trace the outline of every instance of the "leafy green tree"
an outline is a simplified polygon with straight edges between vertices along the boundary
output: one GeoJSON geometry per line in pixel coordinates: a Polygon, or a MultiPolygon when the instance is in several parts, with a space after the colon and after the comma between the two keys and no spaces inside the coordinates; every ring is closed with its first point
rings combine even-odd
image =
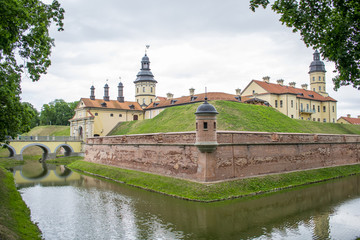
{"type": "Polygon", "coordinates": [[[69,124],[68,120],[72,118],[74,114],[74,110],[77,105],[78,101],[68,103],[66,102],[62,99],[56,99],[48,104],[44,104],[40,115],[40,120],[42,125],[69,125],[69,124]]]}
{"type": "MultiPolygon", "coordinates": [[[[360,91],[360,0],[276,0],[270,5],[273,11],[281,15],[280,21],[287,26],[292,28],[294,32],[299,32],[305,44],[319,50],[324,58],[335,63],[337,76],[333,79],[335,91],[342,86],[351,85],[360,91]]],[[[250,9],[254,11],[260,6],[265,8],[270,4],[269,0],[250,0],[250,9]]]]}
{"type": "Polygon", "coordinates": [[[39,125],[40,123],[39,113],[35,107],[30,103],[26,102],[22,102],[22,105],[26,105],[29,109],[28,111],[29,111],[32,117],[30,123],[31,121],[30,128],[30,129],[35,127],[39,125]]]}
{"type": "Polygon", "coordinates": [[[20,86],[22,73],[34,81],[38,81],[41,75],[46,73],[47,68],[51,65],[50,59],[51,49],[54,45],[54,40],[49,35],[49,28],[52,22],[55,22],[59,31],[63,31],[63,25],[64,11],[60,6],[59,2],[55,0],[50,4],[45,4],[39,0],[0,0],[0,102],[0,141],[4,141],[7,136],[14,136],[29,128],[31,122],[27,119],[31,115],[29,107],[21,104],[20,100],[21,88],[20,86]]]}

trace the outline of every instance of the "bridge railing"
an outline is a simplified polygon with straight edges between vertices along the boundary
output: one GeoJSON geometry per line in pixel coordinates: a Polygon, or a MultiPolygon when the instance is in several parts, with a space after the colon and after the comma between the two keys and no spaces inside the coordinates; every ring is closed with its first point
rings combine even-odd
{"type": "Polygon", "coordinates": [[[23,136],[19,135],[14,139],[7,139],[10,141],[80,141],[83,139],[78,136],[23,136]]]}

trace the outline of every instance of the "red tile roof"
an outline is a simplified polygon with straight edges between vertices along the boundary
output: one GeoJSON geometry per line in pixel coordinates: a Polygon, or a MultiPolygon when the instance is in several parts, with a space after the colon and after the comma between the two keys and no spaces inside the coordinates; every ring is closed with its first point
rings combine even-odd
{"type": "Polygon", "coordinates": [[[321,101],[330,101],[337,102],[336,100],[330,97],[325,97],[314,91],[302,89],[303,88],[296,88],[279,84],[269,83],[262,81],[256,80],[252,80],[252,82],[254,82],[268,92],[274,94],[293,94],[297,95],[298,98],[321,101]]]}
{"type": "Polygon", "coordinates": [[[129,102],[127,101],[122,103],[116,100],[105,101],[102,99],[98,99],[92,100],[89,98],[82,98],[81,97],[80,102],[82,101],[84,103],[85,107],[94,108],[112,109],[133,110],[137,110],[141,111],[143,110],[140,105],[136,102],[129,102]],[[103,107],[101,104],[105,102],[106,103],[106,107],[103,107]],[[134,107],[134,109],[129,108],[132,104],[134,107]]]}
{"type": "Polygon", "coordinates": [[[338,118],[340,119],[341,118],[350,123],[350,124],[359,125],[360,125],[360,118],[343,117],[338,118]]]}
{"type": "MultiPolygon", "coordinates": [[[[189,96],[185,96],[177,98],[169,99],[161,97],[158,97],[159,101],[154,102],[156,103],[151,103],[146,109],[160,108],[174,106],[179,105],[188,104],[205,101],[205,93],[200,93],[202,94],[195,94],[193,97],[189,96]]],[[[208,92],[207,95],[208,100],[215,100],[238,101],[235,97],[239,97],[237,95],[227,94],[229,93],[215,92],[208,92]]]]}

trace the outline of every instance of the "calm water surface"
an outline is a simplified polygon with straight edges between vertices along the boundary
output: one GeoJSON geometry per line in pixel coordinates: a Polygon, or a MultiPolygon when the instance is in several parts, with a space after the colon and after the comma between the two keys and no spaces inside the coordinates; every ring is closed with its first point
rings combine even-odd
{"type": "Polygon", "coordinates": [[[290,190],[254,199],[240,199],[215,203],[198,203],[186,201],[78,174],[60,166],[42,164],[33,162],[26,165],[12,168],[17,186],[24,200],[31,210],[33,222],[37,222],[46,240],[73,239],[221,239],[355,239],[360,237],[360,176],[354,176],[305,187],[290,190]]]}

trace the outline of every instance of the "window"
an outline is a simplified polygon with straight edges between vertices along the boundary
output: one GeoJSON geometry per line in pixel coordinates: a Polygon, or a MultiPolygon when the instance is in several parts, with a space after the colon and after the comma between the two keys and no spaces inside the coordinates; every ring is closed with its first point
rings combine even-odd
{"type": "Polygon", "coordinates": [[[323,106],[323,112],[326,112],[326,106],[323,106]]]}
{"type": "Polygon", "coordinates": [[[145,87],[143,87],[143,92],[145,92],[145,87]]]}
{"type": "Polygon", "coordinates": [[[316,118],[313,118],[313,121],[316,121],[316,118]]]}
{"type": "Polygon", "coordinates": [[[320,106],[318,106],[318,112],[320,112],[320,106]]]}
{"type": "Polygon", "coordinates": [[[113,113],[112,114],[111,112],[110,117],[113,117],[113,113]]]}
{"type": "Polygon", "coordinates": [[[293,100],[291,100],[291,108],[293,108],[293,100]]]}
{"type": "Polygon", "coordinates": [[[333,123],[335,123],[335,119],[333,117],[333,123]]]}
{"type": "Polygon", "coordinates": [[[292,116],[291,114],[291,118],[294,118],[293,114],[292,116]]]}
{"type": "Polygon", "coordinates": [[[309,108],[309,104],[307,104],[306,107],[307,111],[309,108]]]}
{"type": "Polygon", "coordinates": [[[216,129],[216,122],[214,122],[214,132],[216,129]]]}
{"type": "Polygon", "coordinates": [[[119,117],[122,117],[122,114],[119,114],[119,117]]]}
{"type": "Polygon", "coordinates": [[[153,88],[151,86],[151,94],[153,92],[153,88]]]}
{"type": "Polygon", "coordinates": [[[315,105],[313,105],[313,112],[315,112],[315,105]]]}
{"type": "Polygon", "coordinates": [[[313,77],[313,81],[315,81],[315,77],[313,77]]]}
{"type": "Polygon", "coordinates": [[[313,88],[313,91],[315,91],[315,88],[313,88]]]}
{"type": "Polygon", "coordinates": [[[207,130],[208,129],[208,125],[207,122],[204,122],[203,125],[204,130],[207,130]]]}
{"type": "Polygon", "coordinates": [[[275,101],[275,108],[279,107],[278,106],[278,103],[276,99],[275,101]]]}
{"type": "Polygon", "coordinates": [[[143,104],[145,104],[145,98],[143,98],[143,104]]]}
{"type": "Polygon", "coordinates": [[[95,116],[98,116],[98,113],[95,113],[95,116]]]}
{"type": "Polygon", "coordinates": [[[303,110],[303,103],[300,104],[300,109],[303,110]]]}
{"type": "Polygon", "coordinates": [[[198,123],[196,121],[196,131],[198,131],[198,123]]]}
{"type": "Polygon", "coordinates": [[[139,88],[137,88],[137,93],[139,93],[139,88]]]}
{"type": "Polygon", "coordinates": [[[150,99],[150,103],[154,102],[152,101],[154,100],[150,99]]]}
{"type": "Polygon", "coordinates": [[[320,122],[320,118],[318,118],[318,122],[320,122]]]}
{"type": "Polygon", "coordinates": [[[139,99],[137,99],[137,103],[139,103],[139,99]]]}
{"type": "Polygon", "coordinates": [[[323,77],[323,81],[325,82],[325,77],[323,77]]]}
{"type": "Polygon", "coordinates": [[[319,86],[319,91],[321,91],[321,86],[319,86]]]}
{"type": "Polygon", "coordinates": [[[321,76],[319,76],[319,81],[321,81],[321,76]]]}
{"type": "Polygon", "coordinates": [[[324,118],[323,120],[324,124],[326,122],[326,118],[324,118]]]}
{"type": "Polygon", "coordinates": [[[283,102],[284,101],[280,100],[280,108],[284,107],[283,106],[283,102]]]}
{"type": "Polygon", "coordinates": [[[335,106],[332,106],[332,112],[336,111],[335,110],[335,106]]]}
{"type": "Polygon", "coordinates": [[[252,93],[255,94],[255,90],[253,90],[252,93]]]}

